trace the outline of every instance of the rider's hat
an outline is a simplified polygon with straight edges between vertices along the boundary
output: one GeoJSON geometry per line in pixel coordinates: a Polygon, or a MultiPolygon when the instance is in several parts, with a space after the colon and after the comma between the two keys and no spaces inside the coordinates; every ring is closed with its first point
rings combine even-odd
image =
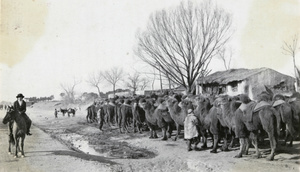
{"type": "Polygon", "coordinates": [[[23,94],[19,93],[16,97],[16,98],[20,98],[18,97],[24,98],[23,94]]]}

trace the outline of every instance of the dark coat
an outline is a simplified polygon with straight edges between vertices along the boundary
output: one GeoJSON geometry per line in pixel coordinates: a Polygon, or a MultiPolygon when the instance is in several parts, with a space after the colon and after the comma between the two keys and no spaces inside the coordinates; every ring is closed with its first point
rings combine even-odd
{"type": "Polygon", "coordinates": [[[22,101],[22,105],[19,104],[18,101],[15,101],[14,104],[14,110],[20,112],[22,114],[26,112],[26,103],[23,99],[22,101]]]}

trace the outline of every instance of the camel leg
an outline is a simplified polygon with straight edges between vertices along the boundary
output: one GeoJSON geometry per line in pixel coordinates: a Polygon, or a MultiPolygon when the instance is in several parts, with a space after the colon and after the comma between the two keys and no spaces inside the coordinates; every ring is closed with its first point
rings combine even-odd
{"type": "Polygon", "coordinates": [[[137,122],[135,118],[133,118],[133,132],[136,133],[137,131],[140,132],[138,126],[137,122]]]}
{"type": "Polygon", "coordinates": [[[240,150],[238,154],[238,155],[235,156],[235,158],[241,158],[242,156],[243,151],[244,153],[245,143],[245,138],[239,138],[240,146],[240,150]]]}
{"type": "Polygon", "coordinates": [[[168,130],[167,128],[168,132],[168,138],[171,138],[172,132],[172,128],[170,124],[168,124],[168,130]]]}
{"type": "Polygon", "coordinates": [[[128,129],[129,126],[128,123],[125,123],[124,126],[126,133],[130,133],[130,131],[128,129]]]}
{"type": "Polygon", "coordinates": [[[203,145],[200,147],[204,149],[207,148],[207,137],[206,136],[202,137],[203,139],[203,145]]]}
{"type": "Polygon", "coordinates": [[[229,148],[233,148],[235,146],[234,143],[235,139],[235,135],[233,134],[231,137],[231,141],[229,145],[229,148]]]}
{"type": "Polygon", "coordinates": [[[176,130],[177,130],[175,138],[172,140],[176,141],[180,133],[180,128],[179,124],[175,123],[176,125],[176,130]]]}
{"type": "Polygon", "coordinates": [[[276,145],[276,141],[275,137],[274,137],[272,132],[268,132],[270,142],[271,152],[269,156],[268,155],[267,160],[271,160],[270,161],[274,160],[276,145]]]}
{"type": "Polygon", "coordinates": [[[228,139],[228,135],[226,132],[225,137],[223,137],[223,142],[224,142],[221,148],[222,151],[229,151],[228,146],[227,137],[228,139]]]}
{"type": "Polygon", "coordinates": [[[150,139],[154,138],[153,135],[153,131],[150,127],[150,138],[149,136],[150,139]]]}
{"type": "Polygon", "coordinates": [[[166,127],[163,127],[162,130],[163,137],[164,138],[160,139],[164,141],[168,139],[167,136],[166,131],[167,133],[166,129],[167,131],[166,127]]]}
{"type": "Polygon", "coordinates": [[[289,137],[289,133],[286,129],[285,133],[285,137],[284,142],[280,145],[285,146],[286,146],[286,142],[287,142],[289,137]]]}
{"type": "Polygon", "coordinates": [[[293,141],[295,136],[294,135],[295,131],[293,126],[292,123],[288,123],[287,125],[286,123],[286,129],[287,133],[286,131],[286,137],[285,142],[287,142],[288,137],[287,139],[288,132],[290,135],[291,140],[289,145],[287,146],[292,147],[293,141]]]}
{"type": "Polygon", "coordinates": [[[156,130],[154,130],[153,133],[153,138],[158,138],[156,130]]]}
{"type": "Polygon", "coordinates": [[[218,135],[213,135],[214,138],[212,139],[214,140],[213,149],[209,152],[212,153],[217,153],[217,148],[219,139],[218,135]]]}
{"type": "Polygon", "coordinates": [[[259,158],[261,158],[262,157],[259,151],[258,146],[258,135],[257,134],[252,132],[253,133],[251,133],[253,137],[252,138],[252,144],[254,147],[256,151],[256,156],[254,157],[259,158]]]}
{"type": "Polygon", "coordinates": [[[249,138],[245,138],[245,148],[243,152],[244,155],[248,155],[250,144],[249,138]]]}

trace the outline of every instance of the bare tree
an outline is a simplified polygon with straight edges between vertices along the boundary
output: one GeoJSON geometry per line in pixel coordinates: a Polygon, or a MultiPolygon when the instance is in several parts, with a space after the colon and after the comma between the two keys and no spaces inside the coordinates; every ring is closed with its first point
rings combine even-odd
{"type": "Polygon", "coordinates": [[[115,96],[115,92],[116,84],[123,78],[124,74],[123,69],[121,68],[115,67],[108,70],[103,73],[102,74],[103,78],[113,86],[113,92],[115,96]]]}
{"type": "Polygon", "coordinates": [[[128,79],[127,77],[128,81],[126,83],[127,87],[128,87],[133,90],[133,94],[135,94],[140,88],[140,90],[144,90],[148,85],[149,84],[149,80],[147,78],[143,78],[141,77],[141,73],[137,72],[136,72],[132,75],[129,74],[128,79]]]}
{"type": "Polygon", "coordinates": [[[227,49],[225,48],[223,48],[219,50],[218,55],[219,57],[222,61],[226,70],[229,70],[230,68],[232,56],[232,50],[231,48],[227,49]]]}
{"type": "Polygon", "coordinates": [[[145,90],[146,86],[147,88],[150,82],[150,80],[146,78],[143,78],[141,79],[140,90],[145,90]]]}
{"type": "Polygon", "coordinates": [[[135,50],[136,55],[145,62],[163,73],[166,77],[167,74],[171,80],[177,84],[185,87],[189,93],[195,89],[194,85],[197,78],[206,75],[210,72],[208,66],[211,60],[228,41],[232,34],[231,27],[232,19],[231,15],[222,9],[215,6],[208,1],[199,5],[194,5],[192,2],[182,3],[175,9],[167,11],[165,10],[159,11],[150,16],[147,29],[143,32],[138,34],[137,38],[138,40],[137,48],[135,50]]]}
{"type": "Polygon", "coordinates": [[[99,97],[101,98],[100,85],[100,84],[103,80],[103,76],[100,71],[96,73],[95,72],[89,75],[89,77],[87,81],[86,81],[90,86],[95,87],[97,88],[99,97]]]}
{"type": "Polygon", "coordinates": [[[283,52],[283,54],[287,55],[292,56],[293,59],[294,71],[295,74],[297,87],[300,87],[298,72],[297,66],[296,65],[295,58],[298,48],[298,34],[295,34],[292,39],[292,43],[288,43],[285,41],[284,40],[284,45],[282,46],[283,52]]]}
{"type": "Polygon", "coordinates": [[[65,91],[66,97],[69,103],[74,103],[75,101],[75,87],[82,82],[74,77],[72,82],[70,83],[62,83],[60,84],[61,88],[65,91]]]}
{"type": "Polygon", "coordinates": [[[132,75],[129,74],[128,79],[127,77],[128,81],[126,83],[127,87],[133,90],[133,94],[135,94],[138,89],[140,82],[141,82],[140,73],[136,72],[132,75]]]}

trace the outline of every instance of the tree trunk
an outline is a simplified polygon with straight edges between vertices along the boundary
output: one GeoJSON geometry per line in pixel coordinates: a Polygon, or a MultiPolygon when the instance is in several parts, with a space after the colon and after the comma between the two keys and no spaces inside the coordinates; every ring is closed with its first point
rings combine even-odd
{"type": "Polygon", "coordinates": [[[99,93],[99,98],[101,98],[101,94],[100,89],[97,85],[98,95],[99,93]]]}

